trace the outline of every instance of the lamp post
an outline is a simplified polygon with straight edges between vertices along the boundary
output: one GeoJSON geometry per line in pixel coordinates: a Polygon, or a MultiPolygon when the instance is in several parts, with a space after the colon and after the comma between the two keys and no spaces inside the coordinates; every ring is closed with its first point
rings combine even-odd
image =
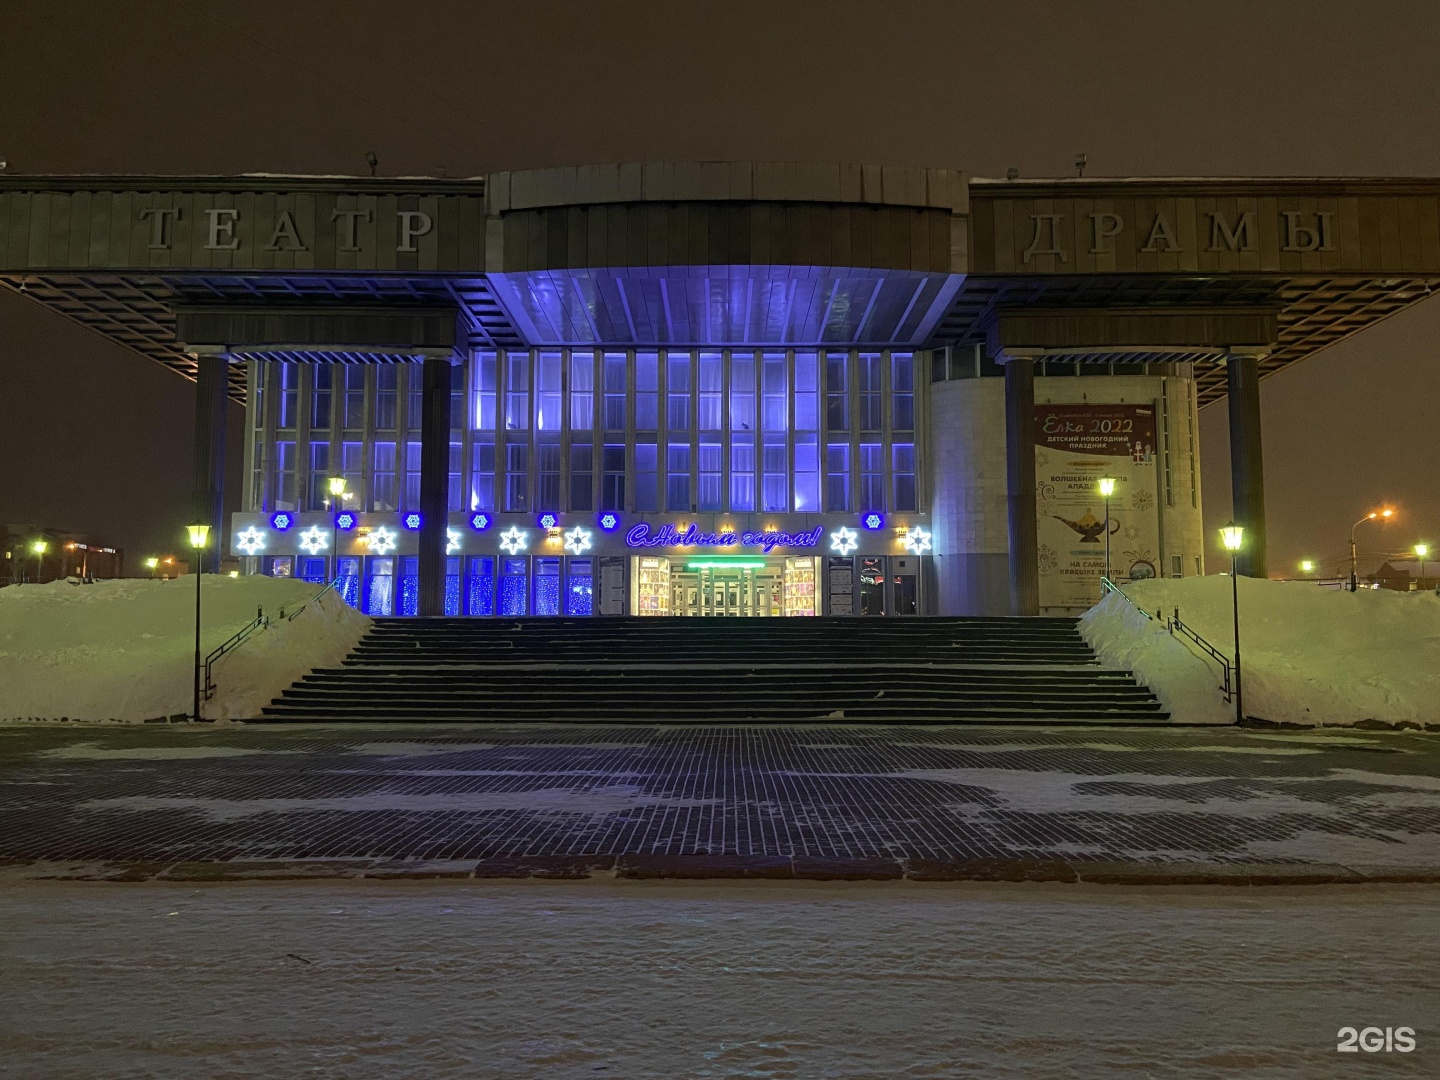
{"type": "Polygon", "coordinates": [[[48,542],[44,540],[37,540],[32,543],[32,550],[36,557],[36,584],[40,583],[43,572],[43,557],[48,548],[48,542]]]}
{"type": "Polygon", "coordinates": [[[1424,543],[1416,543],[1414,546],[1414,551],[1419,562],[1419,573],[1417,581],[1417,589],[1423,589],[1424,574],[1425,562],[1428,556],[1429,548],[1428,544],[1424,543]]]}
{"type": "Polygon", "coordinates": [[[343,499],[345,495],[346,481],[344,477],[329,477],[328,482],[328,488],[331,498],[330,507],[332,515],[332,552],[334,572],[332,576],[332,581],[338,581],[339,575],[338,520],[339,507],[343,504],[343,499]]]}
{"type": "Polygon", "coordinates": [[[1236,571],[1237,557],[1243,542],[1243,528],[1232,521],[1220,530],[1223,545],[1230,555],[1231,562],[1233,627],[1234,637],[1234,694],[1236,710],[1236,723],[1240,724],[1243,719],[1243,703],[1241,679],[1240,645],[1238,611],[1238,576],[1236,571]]]}
{"type": "Polygon", "coordinates": [[[1388,507],[1378,511],[1371,511],[1353,524],[1350,539],[1350,552],[1351,570],[1349,583],[1351,592],[1356,591],[1358,586],[1357,567],[1357,552],[1355,530],[1360,524],[1370,520],[1389,520],[1393,515],[1394,511],[1388,507]]]}
{"type": "Polygon", "coordinates": [[[1116,479],[1107,476],[1097,479],[1099,494],[1104,498],[1105,514],[1104,520],[1105,534],[1105,576],[1108,581],[1111,577],[1110,552],[1110,537],[1111,533],[1110,502],[1116,486],[1116,479]]]}
{"type": "Polygon", "coordinates": [[[192,712],[192,721],[200,722],[201,670],[202,665],[201,646],[201,553],[207,543],[210,526],[202,522],[197,522],[187,526],[188,541],[194,553],[193,564],[196,582],[195,633],[192,712]]]}

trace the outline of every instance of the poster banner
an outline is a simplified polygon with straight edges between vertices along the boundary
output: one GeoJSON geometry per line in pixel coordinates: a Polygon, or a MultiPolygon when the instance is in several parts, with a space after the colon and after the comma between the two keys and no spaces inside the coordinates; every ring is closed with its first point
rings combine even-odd
{"type": "Polygon", "coordinates": [[[1106,507],[1097,482],[1104,476],[1117,480],[1109,506],[1110,577],[1117,583],[1157,576],[1160,559],[1156,420],[1152,405],[1040,404],[1035,410],[1037,524],[1039,560],[1039,600],[1041,608],[1087,609],[1099,599],[1106,552],[1106,507]]]}

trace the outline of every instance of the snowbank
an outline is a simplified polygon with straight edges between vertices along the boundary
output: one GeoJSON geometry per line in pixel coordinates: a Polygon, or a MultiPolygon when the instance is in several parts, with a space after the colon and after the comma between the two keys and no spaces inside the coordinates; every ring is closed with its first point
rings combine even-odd
{"type": "MultiPolygon", "coordinates": [[[[195,584],[191,576],[172,581],[118,580],[80,586],[65,582],[0,588],[0,720],[111,720],[135,722],[190,713],[192,696],[195,584]]],[[[272,624],[215,664],[216,696],[201,707],[207,719],[248,718],[309,669],[337,663],[360,638],[371,622],[330,593],[291,621],[278,619],[282,607],[291,614],[320,590],[313,583],[256,576],[235,579],[215,575],[202,582],[202,650],[208,654],[264,609],[272,624]]]]}
{"type": "MultiPolygon", "coordinates": [[[[1305,583],[1241,578],[1238,582],[1245,714],[1263,720],[1316,725],[1352,725],[1369,719],[1387,723],[1440,724],[1440,596],[1372,589],[1349,593],[1305,583]]],[[[1167,633],[1160,622],[1146,620],[1120,597],[1111,595],[1082,616],[1081,630],[1104,662],[1129,667],[1167,704],[1177,722],[1224,722],[1233,718],[1233,707],[1224,703],[1218,688],[1218,666],[1167,633]]],[[[1227,575],[1179,580],[1153,580],[1126,585],[1125,592],[1144,610],[1169,616],[1178,606],[1181,619],[1224,654],[1233,654],[1231,581],[1227,575]]]]}

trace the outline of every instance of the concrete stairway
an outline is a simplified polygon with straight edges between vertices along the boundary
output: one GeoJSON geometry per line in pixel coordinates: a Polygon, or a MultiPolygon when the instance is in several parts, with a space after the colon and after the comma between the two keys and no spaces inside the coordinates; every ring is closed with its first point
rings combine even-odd
{"type": "Polygon", "coordinates": [[[517,619],[379,619],[340,667],[316,670],[288,688],[258,719],[269,722],[466,721],[688,722],[807,721],[886,722],[1015,721],[1114,723],[1156,723],[1169,719],[1158,701],[1126,671],[1101,668],[1071,619],[950,618],[840,619],[521,618],[517,619]]]}

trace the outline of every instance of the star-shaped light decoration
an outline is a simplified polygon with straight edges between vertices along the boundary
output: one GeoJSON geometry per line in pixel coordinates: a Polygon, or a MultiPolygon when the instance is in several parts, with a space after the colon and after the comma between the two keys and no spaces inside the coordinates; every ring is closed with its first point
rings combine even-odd
{"type": "Polygon", "coordinates": [[[484,531],[490,526],[490,519],[488,514],[482,512],[472,513],[470,520],[470,524],[472,528],[478,531],[484,531]]]}
{"type": "Polygon", "coordinates": [[[271,520],[272,526],[278,531],[285,531],[290,528],[294,520],[291,514],[285,512],[281,512],[274,515],[271,520]]]}
{"type": "Polygon", "coordinates": [[[613,530],[618,526],[619,520],[615,514],[611,513],[605,513],[600,517],[599,522],[602,529],[608,532],[613,530]]]}
{"type": "Polygon", "coordinates": [[[422,519],[419,513],[412,512],[404,515],[402,522],[405,528],[409,530],[417,530],[421,528],[422,519]]]}
{"type": "Polygon", "coordinates": [[[365,539],[373,555],[384,555],[394,550],[396,543],[396,537],[394,531],[382,526],[377,528],[365,539]]]}
{"type": "Polygon", "coordinates": [[[528,534],[525,530],[521,530],[513,525],[502,533],[500,545],[502,549],[512,556],[518,554],[526,549],[528,545],[528,534]]]}
{"type": "Polygon", "coordinates": [[[447,528],[447,533],[446,554],[452,554],[461,548],[461,537],[459,531],[454,528],[447,528]]]}
{"type": "Polygon", "coordinates": [[[265,548],[267,540],[267,532],[254,526],[250,526],[238,534],[235,541],[235,548],[247,555],[252,556],[256,555],[265,548]]]}
{"type": "Polygon", "coordinates": [[[882,515],[872,512],[864,516],[863,520],[863,524],[866,529],[873,530],[877,530],[881,528],[883,524],[883,519],[882,515]]]}
{"type": "Polygon", "coordinates": [[[540,516],[539,521],[541,527],[547,529],[553,529],[558,527],[559,521],[557,515],[550,513],[546,513],[540,516]]]}
{"type": "Polygon", "coordinates": [[[312,526],[300,534],[300,546],[302,550],[311,555],[317,555],[328,548],[330,541],[330,537],[326,531],[317,526],[312,526]]]}
{"type": "Polygon", "coordinates": [[[565,534],[564,548],[572,554],[578,556],[589,550],[592,544],[592,531],[577,525],[565,534]]]}
{"type": "Polygon", "coordinates": [[[354,514],[349,512],[340,513],[336,518],[336,526],[341,530],[349,531],[355,527],[356,522],[356,518],[354,514]]]}
{"type": "Polygon", "coordinates": [[[923,554],[931,549],[931,534],[923,528],[918,526],[909,530],[903,541],[904,546],[913,553],[917,555],[923,554]]]}
{"type": "Polygon", "coordinates": [[[856,550],[858,546],[856,532],[848,527],[842,527],[830,533],[830,548],[842,556],[848,556],[856,550]]]}

